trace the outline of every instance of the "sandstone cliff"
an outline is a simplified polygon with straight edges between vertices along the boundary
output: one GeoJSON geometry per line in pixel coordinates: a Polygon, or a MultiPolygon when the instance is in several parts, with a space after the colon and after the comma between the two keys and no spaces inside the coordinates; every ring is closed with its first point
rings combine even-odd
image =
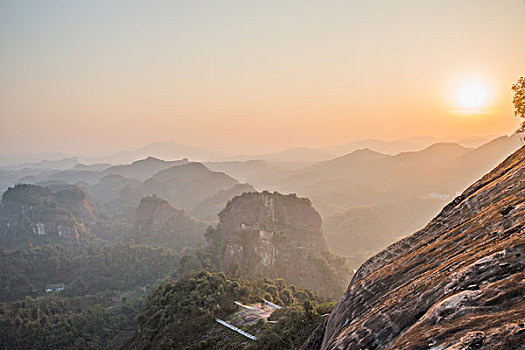
{"type": "Polygon", "coordinates": [[[281,277],[294,284],[330,294],[341,288],[340,274],[343,269],[344,259],[336,257],[329,253],[322,229],[321,217],[307,198],[299,198],[295,195],[284,195],[274,192],[250,192],[233,198],[219,214],[219,223],[216,229],[209,229],[206,235],[212,254],[219,269],[225,271],[232,268],[239,268],[249,277],[265,276],[270,277],[281,277]]]}
{"type": "Polygon", "coordinates": [[[334,309],[328,320],[313,333],[302,349],[523,349],[525,342],[525,282],[524,278],[525,256],[525,148],[524,146],[491,172],[471,186],[452,202],[422,230],[392,245],[363,264],[354,277],[345,294],[334,309]]]}
{"type": "Polygon", "coordinates": [[[31,238],[41,238],[45,240],[52,239],[56,237],[77,239],[81,235],[87,232],[87,225],[96,223],[96,208],[88,199],[85,192],[77,186],[70,185],[51,188],[22,184],[9,189],[3,194],[0,206],[0,244],[7,246],[14,246],[31,238]]]}

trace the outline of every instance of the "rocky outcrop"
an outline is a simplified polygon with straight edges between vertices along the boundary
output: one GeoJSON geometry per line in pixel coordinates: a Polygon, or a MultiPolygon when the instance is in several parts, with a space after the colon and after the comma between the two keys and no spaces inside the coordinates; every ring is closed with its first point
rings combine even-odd
{"type": "Polygon", "coordinates": [[[203,234],[206,228],[204,224],[192,219],[183,211],[178,210],[172,207],[166,200],[154,195],[142,199],[136,211],[135,218],[135,230],[137,234],[137,240],[145,242],[149,244],[153,243],[175,247],[182,248],[187,245],[193,245],[203,240],[203,234]]]}
{"type": "Polygon", "coordinates": [[[22,184],[9,189],[3,194],[0,209],[0,244],[7,246],[15,246],[28,238],[37,237],[49,239],[56,237],[77,239],[81,235],[87,232],[87,225],[96,223],[96,208],[88,199],[85,192],[77,186],[70,185],[51,188],[22,184]]]}
{"type": "Polygon", "coordinates": [[[447,206],[425,228],[385,249],[361,266],[327,321],[314,332],[302,349],[523,349],[525,342],[525,281],[524,277],[525,257],[525,148],[524,146],[491,172],[471,186],[447,206]]]}
{"type": "Polygon", "coordinates": [[[233,198],[219,214],[219,223],[216,229],[209,229],[206,236],[217,266],[224,271],[234,268],[239,268],[249,277],[265,276],[273,278],[278,276],[301,287],[306,287],[319,291],[333,291],[337,289],[337,269],[343,267],[334,265],[344,265],[344,259],[339,260],[329,253],[323,233],[321,217],[307,198],[299,198],[295,195],[284,195],[274,192],[250,192],[233,198]]]}
{"type": "Polygon", "coordinates": [[[98,211],[93,198],[86,188],[78,185],[69,185],[50,185],[46,187],[51,191],[54,200],[60,208],[63,208],[69,211],[78,219],[83,223],[89,225],[96,224],[98,211]]]}

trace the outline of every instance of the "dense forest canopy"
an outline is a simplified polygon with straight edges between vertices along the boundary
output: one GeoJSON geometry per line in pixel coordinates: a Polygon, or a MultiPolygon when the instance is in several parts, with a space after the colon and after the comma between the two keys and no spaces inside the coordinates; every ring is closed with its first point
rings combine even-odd
{"type": "MultiPolygon", "coordinates": [[[[222,243],[217,235],[211,243],[208,236],[215,230],[171,205],[168,201],[156,195],[144,197],[138,204],[132,217],[129,212],[99,210],[96,201],[86,188],[74,185],[17,185],[4,192],[0,209],[0,263],[3,268],[0,273],[0,341],[3,346],[24,349],[35,347],[94,349],[105,347],[169,348],[175,346],[191,349],[216,348],[297,348],[334,305],[326,298],[327,293],[336,298],[342,292],[340,283],[335,283],[338,274],[344,273],[344,258],[333,255],[324,248],[305,257],[307,262],[321,272],[320,282],[325,286],[322,297],[310,290],[297,288],[281,278],[273,280],[250,274],[240,266],[229,266],[223,274],[217,249],[222,243]],[[265,318],[252,315],[238,315],[239,307],[235,302],[260,303],[264,299],[284,307],[265,318]],[[258,336],[258,342],[250,344],[241,336],[232,333],[215,322],[216,317],[223,318],[258,336]],[[252,321],[240,325],[245,318],[252,321]]],[[[221,190],[198,210],[208,207],[216,209],[221,203],[231,202],[238,190],[251,190],[250,186],[238,185],[234,191],[221,190]]],[[[286,230],[277,232],[272,242],[277,247],[289,244],[286,230]]],[[[292,195],[284,198],[310,207],[310,200],[292,195]]],[[[277,277],[290,268],[281,263],[271,276],[277,277]]],[[[247,243],[255,237],[253,232],[238,238],[247,243]]],[[[248,259],[259,261],[255,250],[248,259]]],[[[250,195],[255,198],[259,195],[255,192],[250,195]]]]}

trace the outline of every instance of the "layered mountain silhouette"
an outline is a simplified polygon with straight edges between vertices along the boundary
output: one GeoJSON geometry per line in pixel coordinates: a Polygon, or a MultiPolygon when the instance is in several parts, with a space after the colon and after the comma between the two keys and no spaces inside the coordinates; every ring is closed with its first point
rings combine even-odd
{"type": "Polygon", "coordinates": [[[380,153],[371,149],[361,149],[337,158],[308,165],[293,163],[274,163],[265,161],[208,163],[212,169],[223,171],[250,183],[259,188],[295,193],[310,198],[324,220],[324,229],[328,244],[335,251],[348,257],[355,268],[367,258],[403,236],[424,226],[442,207],[470,184],[520,147],[521,143],[516,134],[497,138],[477,148],[468,148],[456,143],[436,143],[422,150],[391,155],[380,153]]]}
{"type": "Polygon", "coordinates": [[[525,344],[525,287],[523,276],[525,261],[525,147],[522,147],[492,171],[473,184],[446,206],[425,228],[406,238],[395,243],[366,261],[355,274],[346,292],[328,318],[312,335],[302,349],[519,349],[525,344]]]}
{"type": "MultiPolygon", "coordinates": [[[[250,184],[242,184],[234,178],[221,172],[210,171],[203,163],[191,162],[186,159],[167,161],[150,156],[144,159],[135,161],[129,164],[105,167],[103,163],[92,167],[78,164],[69,170],[57,171],[31,172],[30,175],[21,177],[17,182],[28,183],[34,183],[45,187],[51,185],[81,184],[87,188],[102,211],[112,214],[123,213],[131,218],[141,199],[155,194],[167,200],[176,208],[190,212],[192,216],[207,221],[216,221],[218,212],[223,208],[227,201],[237,195],[254,190],[250,184]]],[[[6,181],[15,182],[16,172],[6,171],[5,175],[6,181]]]]}
{"type": "Polygon", "coordinates": [[[136,242],[153,245],[162,245],[179,250],[185,247],[194,245],[203,240],[203,236],[206,229],[206,225],[191,218],[183,211],[175,209],[165,200],[157,196],[149,196],[142,199],[135,213],[135,225],[134,229],[135,233],[134,237],[136,242]]]}
{"type": "MultiPolygon", "coordinates": [[[[77,184],[88,189],[100,210],[111,215],[123,215],[130,221],[142,198],[156,194],[166,200],[175,208],[186,211],[191,217],[210,222],[216,222],[218,213],[229,199],[256,188],[287,193],[293,193],[310,198],[324,220],[326,238],[330,247],[340,254],[347,256],[356,268],[368,257],[409,232],[421,227],[436,214],[443,205],[483,174],[519,147],[520,141],[516,135],[497,138],[476,148],[468,148],[457,143],[437,143],[419,151],[405,152],[393,155],[377,152],[379,142],[351,143],[376,147],[355,150],[343,156],[317,162],[304,162],[306,155],[317,149],[297,148],[282,152],[271,160],[232,161],[197,163],[184,159],[168,161],[151,156],[123,165],[110,166],[105,163],[86,165],[78,163],[68,170],[46,169],[54,163],[58,168],[76,159],[67,159],[57,162],[42,162],[37,164],[43,168],[26,168],[15,170],[0,170],[0,184],[6,188],[17,183],[31,183],[43,186],[77,184]],[[296,153],[305,155],[302,161],[293,160],[296,153]]],[[[141,151],[159,152],[175,146],[169,143],[158,143],[147,147],[141,151]]],[[[405,150],[412,141],[414,146],[430,141],[410,139],[396,144],[405,150]]],[[[481,140],[462,143],[475,145],[481,140]]]]}

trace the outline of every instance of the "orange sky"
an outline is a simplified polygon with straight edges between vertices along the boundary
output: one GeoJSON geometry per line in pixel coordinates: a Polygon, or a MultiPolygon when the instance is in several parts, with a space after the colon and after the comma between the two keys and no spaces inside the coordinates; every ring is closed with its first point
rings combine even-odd
{"type": "Polygon", "coordinates": [[[396,139],[411,136],[465,136],[509,134],[520,124],[512,114],[510,85],[520,76],[525,75],[525,24],[525,0],[347,1],[144,1],[140,3],[125,1],[11,1],[0,2],[0,153],[53,151],[91,153],[105,153],[142,146],[150,142],[171,140],[179,143],[235,153],[264,152],[292,146],[322,146],[362,138],[396,139]],[[457,114],[454,96],[461,82],[469,79],[481,80],[490,90],[489,99],[478,114],[457,114]]]}

